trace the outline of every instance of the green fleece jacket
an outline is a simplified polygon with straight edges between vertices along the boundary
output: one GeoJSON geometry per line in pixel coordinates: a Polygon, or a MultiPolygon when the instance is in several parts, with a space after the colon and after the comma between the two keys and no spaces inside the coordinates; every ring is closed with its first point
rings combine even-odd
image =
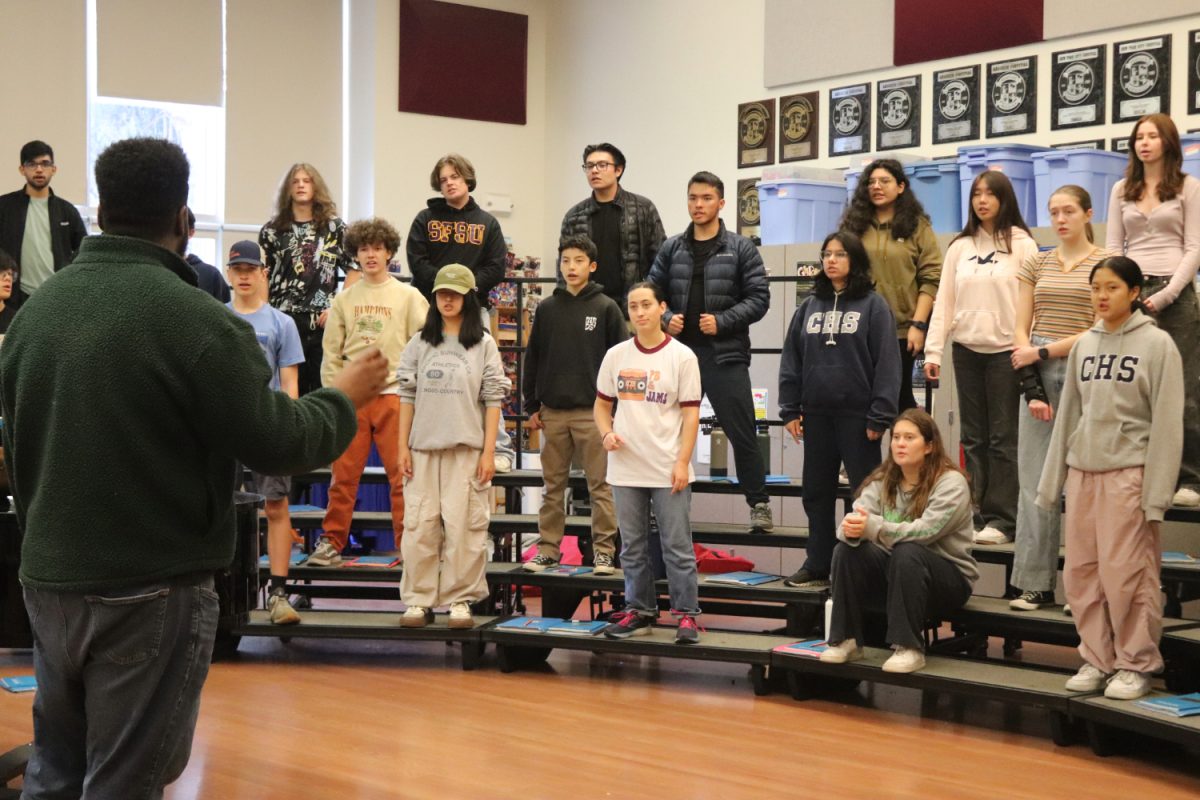
{"type": "Polygon", "coordinates": [[[23,305],[0,348],[0,395],[5,423],[3,437],[18,520],[24,533],[20,579],[34,588],[77,592],[141,584],[188,573],[217,570],[231,563],[234,547],[233,495],[238,462],[265,474],[290,474],[328,463],[345,450],[356,430],[355,409],[343,392],[325,388],[296,401],[269,388],[271,374],[251,327],[197,287],[195,273],[178,255],[140,239],[106,235],[85,238],[74,264],[55,274],[23,305]]]}

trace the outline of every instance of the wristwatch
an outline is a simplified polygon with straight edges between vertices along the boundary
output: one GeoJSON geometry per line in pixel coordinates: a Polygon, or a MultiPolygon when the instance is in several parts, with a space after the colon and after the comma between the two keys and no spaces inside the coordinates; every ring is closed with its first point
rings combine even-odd
{"type": "Polygon", "coordinates": [[[1047,347],[1040,347],[1037,352],[1040,359],[1047,362],[1051,357],[1050,353],[1047,347]]]}
{"type": "Polygon", "coordinates": [[[912,327],[924,332],[928,331],[928,323],[924,321],[912,320],[910,323],[912,327]]]}

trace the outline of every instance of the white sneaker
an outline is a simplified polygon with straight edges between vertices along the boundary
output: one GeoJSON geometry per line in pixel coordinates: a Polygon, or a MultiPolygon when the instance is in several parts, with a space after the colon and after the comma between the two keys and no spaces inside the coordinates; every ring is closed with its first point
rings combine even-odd
{"type": "Polygon", "coordinates": [[[465,629],[474,627],[474,620],[468,603],[464,602],[459,602],[451,605],[448,626],[453,629],[465,629]]]}
{"type": "Polygon", "coordinates": [[[980,530],[975,532],[973,538],[974,544],[987,545],[1007,544],[1010,540],[1009,537],[1001,531],[990,526],[987,526],[980,530]]]}
{"type": "Polygon", "coordinates": [[[1065,687],[1068,691],[1079,692],[1095,692],[1100,690],[1104,685],[1108,677],[1100,669],[1089,663],[1085,663],[1076,674],[1066,681],[1065,687]]]}
{"type": "Polygon", "coordinates": [[[1149,693],[1151,689],[1149,675],[1129,670],[1119,670],[1108,682],[1104,692],[1106,698],[1118,700],[1135,700],[1149,693]]]}
{"type": "Polygon", "coordinates": [[[306,566],[341,566],[343,560],[341,554],[333,545],[329,538],[322,536],[313,551],[308,557],[305,563],[306,566]]]}
{"type": "Polygon", "coordinates": [[[863,655],[863,649],[857,643],[855,639],[847,639],[840,643],[830,646],[820,654],[819,660],[826,663],[840,664],[861,659],[863,655]]]}
{"type": "Polygon", "coordinates": [[[401,617],[401,623],[402,627],[418,628],[423,627],[429,622],[432,615],[429,609],[419,606],[409,605],[401,617]]]}
{"type": "Polygon", "coordinates": [[[1200,492],[1188,487],[1182,487],[1173,495],[1172,505],[1182,507],[1196,507],[1200,506],[1200,492]]]}
{"type": "Polygon", "coordinates": [[[927,664],[923,651],[915,648],[897,647],[892,655],[882,666],[883,671],[891,673],[911,673],[921,669],[927,664]]]}

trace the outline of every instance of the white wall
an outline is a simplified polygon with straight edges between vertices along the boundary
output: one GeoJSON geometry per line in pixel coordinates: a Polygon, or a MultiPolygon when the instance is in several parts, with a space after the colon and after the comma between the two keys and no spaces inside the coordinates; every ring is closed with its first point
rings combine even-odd
{"type": "MultiPolygon", "coordinates": [[[[764,0],[695,0],[686,4],[656,0],[610,0],[601,4],[580,0],[560,0],[551,4],[551,35],[548,50],[548,106],[552,111],[546,145],[546,255],[554,255],[562,214],[591,191],[579,168],[584,145],[607,140],[621,149],[629,162],[621,184],[630,191],[650,197],[658,207],[668,234],[681,232],[687,223],[686,180],[701,168],[713,171],[726,182],[726,196],[732,200],[736,187],[736,104],[773,95],[762,87],[764,0]]],[[[737,224],[732,201],[722,215],[727,224],[737,224]]]]}
{"type": "MultiPolygon", "coordinates": [[[[414,217],[436,193],[428,183],[436,160],[450,151],[464,155],[475,165],[478,185],[473,197],[482,204],[488,194],[505,195],[513,200],[513,213],[497,217],[518,255],[542,255],[547,249],[542,237],[545,202],[543,190],[547,161],[544,156],[547,129],[546,76],[547,3],[542,0],[471,0],[466,4],[528,15],[527,122],[523,126],[398,112],[399,62],[398,36],[399,0],[376,0],[374,147],[374,212],[390,220],[405,237],[414,217]]],[[[447,54],[453,54],[452,36],[447,36],[447,54]]],[[[371,163],[363,159],[362,169],[371,163]]]]}
{"type": "MultiPolygon", "coordinates": [[[[608,139],[624,151],[630,163],[623,184],[631,190],[649,196],[657,204],[669,234],[681,232],[687,222],[684,198],[686,178],[699,169],[712,169],[726,182],[727,195],[732,197],[738,179],[758,177],[762,169],[736,169],[736,108],[739,103],[811,90],[821,90],[820,153],[827,153],[828,90],[849,84],[922,74],[922,156],[934,157],[954,154],[958,145],[932,146],[932,115],[929,111],[933,71],[953,66],[979,64],[1015,56],[1038,55],[1038,119],[1036,135],[986,141],[1048,144],[1129,135],[1129,123],[1050,132],[1050,56],[1053,51],[1164,33],[1173,33],[1172,115],[1182,130],[1200,127],[1200,116],[1186,116],[1187,31],[1200,28],[1200,14],[925,64],[891,68],[765,89],[762,74],[765,0],[742,0],[738,3],[704,0],[689,3],[687,14],[669,0],[613,0],[602,4],[576,0],[561,0],[552,5],[547,106],[552,110],[553,134],[547,138],[546,239],[554,240],[563,211],[586,194],[587,188],[576,166],[583,143],[608,139]]],[[[855,43],[845,28],[824,29],[825,20],[814,15],[809,38],[855,43]]],[[[821,157],[800,165],[841,169],[862,156],[821,157]]],[[[732,202],[722,215],[728,226],[736,223],[732,202]]]]}

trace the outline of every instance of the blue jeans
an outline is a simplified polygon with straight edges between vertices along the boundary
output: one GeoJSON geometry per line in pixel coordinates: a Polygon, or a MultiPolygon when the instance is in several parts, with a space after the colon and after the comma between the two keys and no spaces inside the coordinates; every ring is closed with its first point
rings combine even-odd
{"type": "Polygon", "coordinates": [[[622,540],[621,563],[624,576],[626,600],[630,608],[645,616],[658,617],[658,608],[654,574],[649,549],[649,529],[651,508],[657,521],[667,575],[672,612],[682,616],[695,616],[701,613],[698,604],[698,575],[690,528],[690,487],[672,495],[670,487],[653,488],[613,486],[614,501],[622,540]]]}
{"type": "Polygon", "coordinates": [[[62,592],[23,588],[34,637],[34,666],[38,686],[33,705],[34,747],[24,778],[23,799],[84,798],[91,800],[161,798],[164,786],[178,778],[187,764],[199,708],[200,693],[208,672],[218,620],[218,599],[211,576],[192,575],[136,587],[90,593],[62,592]]]}
{"type": "MultiPolygon", "coordinates": [[[[1027,405],[1022,401],[1018,430],[1018,466],[1019,488],[1015,534],[1015,551],[1011,580],[1012,585],[1024,591],[1054,591],[1057,579],[1062,515],[1060,507],[1050,511],[1036,507],[1036,494],[1057,416],[1048,423],[1038,420],[1029,413],[1027,405]]],[[[1066,376],[1066,358],[1041,361],[1037,366],[1049,403],[1057,415],[1066,376]]],[[[1048,345],[1053,339],[1033,335],[1030,343],[1036,347],[1048,345]]]]}

